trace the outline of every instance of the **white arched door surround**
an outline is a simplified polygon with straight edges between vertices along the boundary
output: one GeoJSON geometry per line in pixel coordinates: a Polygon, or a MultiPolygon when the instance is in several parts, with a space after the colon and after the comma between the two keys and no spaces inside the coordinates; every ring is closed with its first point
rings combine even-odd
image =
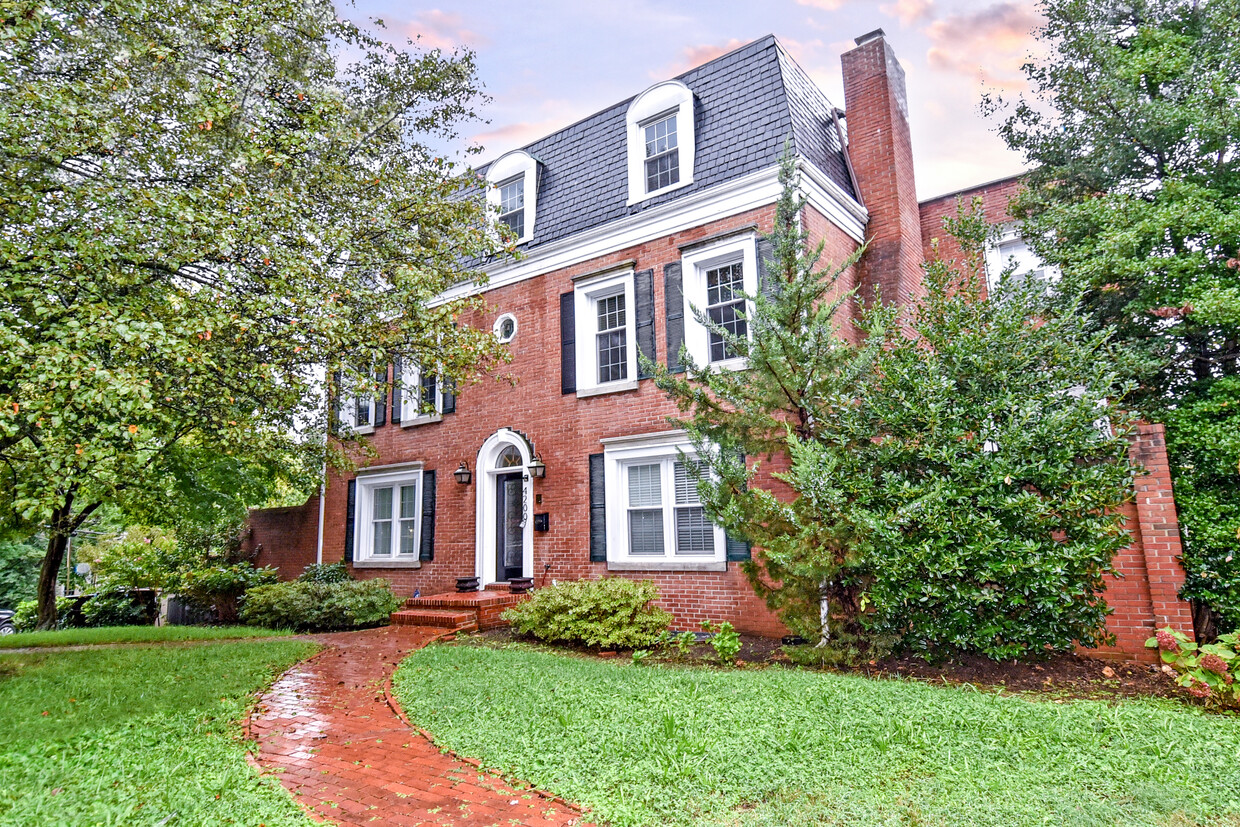
{"type": "Polygon", "coordinates": [[[476,457],[477,484],[475,533],[476,541],[476,572],[482,585],[507,580],[499,572],[500,552],[505,548],[511,551],[519,541],[521,554],[520,567],[522,577],[533,577],[533,528],[532,511],[533,497],[532,482],[528,468],[533,458],[533,449],[523,434],[508,428],[501,428],[485,440],[476,457]]]}

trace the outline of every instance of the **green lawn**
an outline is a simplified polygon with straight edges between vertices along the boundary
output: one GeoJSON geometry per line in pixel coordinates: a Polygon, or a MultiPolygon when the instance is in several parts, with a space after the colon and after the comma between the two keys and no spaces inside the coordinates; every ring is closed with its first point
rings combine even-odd
{"type": "Polygon", "coordinates": [[[46,632],[29,632],[0,637],[0,649],[130,643],[238,639],[290,635],[290,631],[244,626],[203,627],[199,626],[122,626],[115,627],[69,629],[46,632]]]}
{"type": "Polygon", "coordinates": [[[247,762],[238,724],[259,689],[292,664],[309,655],[316,646],[299,640],[207,644],[189,647],[132,647],[85,651],[0,654],[0,825],[259,825],[312,825],[274,780],[260,778],[247,762]]]}
{"type": "Polygon", "coordinates": [[[600,823],[618,825],[1081,825],[1240,825],[1240,719],[1204,713],[1166,701],[1063,703],[956,688],[777,668],[758,671],[728,671],[644,666],[567,657],[518,646],[434,645],[411,655],[396,672],[395,689],[410,718],[433,733],[438,744],[590,807],[600,823]]]}

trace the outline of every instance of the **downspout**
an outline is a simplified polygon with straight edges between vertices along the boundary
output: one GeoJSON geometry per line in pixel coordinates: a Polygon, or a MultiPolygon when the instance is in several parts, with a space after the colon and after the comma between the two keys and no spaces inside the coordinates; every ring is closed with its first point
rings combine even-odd
{"type": "Polygon", "coordinates": [[[832,116],[840,145],[841,151],[853,190],[855,199],[861,206],[865,206],[848,150],[844,132],[839,118],[844,111],[837,107],[832,109],[832,116]]]}
{"type": "MultiPolygon", "coordinates": [[[[319,491],[319,497],[320,499],[319,506],[316,551],[316,564],[322,564],[325,507],[325,482],[320,484],[319,491]]],[[[326,479],[327,468],[325,463],[324,468],[324,479],[326,479]]]]}

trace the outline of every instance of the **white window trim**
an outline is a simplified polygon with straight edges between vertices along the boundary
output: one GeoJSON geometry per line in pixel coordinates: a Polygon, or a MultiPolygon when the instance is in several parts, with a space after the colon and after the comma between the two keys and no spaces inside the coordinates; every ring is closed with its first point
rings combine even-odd
{"type": "Polygon", "coordinates": [[[524,243],[532,240],[536,216],[537,178],[537,162],[524,150],[517,150],[503,155],[489,166],[486,176],[487,185],[486,192],[487,205],[494,218],[495,224],[499,225],[500,193],[500,186],[518,177],[523,178],[523,233],[515,242],[524,243]]]}
{"type": "Polygon", "coordinates": [[[997,237],[987,244],[984,255],[985,276],[988,294],[993,294],[998,285],[1000,277],[1015,257],[1011,255],[1005,257],[1001,250],[1002,246],[1020,240],[1028,251],[1029,256],[1037,260],[1045,272],[1044,282],[1048,285],[1054,285],[1060,281],[1061,273],[1058,267],[1044,263],[1021,234],[1019,223],[1010,222],[1000,226],[997,237]]]}
{"type": "Polygon", "coordinates": [[[437,382],[435,390],[435,413],[428,413],[421,410],[420,405],[422,388],[421,383],[421,368],[410,360],[406,360],[402,365],[400,381],[401,395],[400,423],[402,427],[411,427],[441,421],[443,402],[442,382],[437,382]]]}
{"type": "Polygon", "coordinates": [[[635,98],[626,114],[628,187],[628,205],[632,205],[653,197],[689,186],[694,181],[695,150],[694,99],[691,91],[683,82],[672,80],[654,85],[635,98]],[[650,192],[646,192],[644,126],[674,112],[677,116],[677,130],[679,179],[677,183],[650,192]]]}
{"type": "Polygon", "coordinates": [[[667,510],[674,510],[675,497],[670,460],[680,459],[682,455],[692,460],[697,457],[696,451],[683,430],[603,440],[608,569],[613,570],[726,571],[726,538],[724,530],[716,524],[714,528],[714,550],[712,554],[677,555],[675,551],[674,517],[667,517],[667,510]],[[663,462],[663,505],[665,525],[664,556],[629,554],[627,467],[650,463],[663,462]]]}
{"type": "MultiPolygon", "coordinates": [[[[701,366],[709,365],[713,370],[735,370],[747,367],[747,360],[741,356],[711,363],[709,357],[709,329],[697,321],[692,308],[705,309],[707,297],[706,272],[714,267],[741,261],[743,268],[742,286],[746,295],[756,295],[758,286],[756,245],[756,232],[722,239],[717,243],[693,250],[682,257],[682,268],[685,326],[685,343],[695,363],[701,366]]],[[[753,302],[747,300],[745,310],[747,318],[753,315],[753,302]]],[[[752,336],[752,324],[747,322],[747,333],[752,336]]]]}
{"type": "Polygon", "coordinates": [[[519,326],[518,321],[515,315],[511,313],[503,313],[498,317],[493,325],[493,332],[499,342],[505,344],[510,342],[514,339],[519,330],[519,326]],[[509,337],[505,338],[501,335],[502,324],[507,320],[511,320],[513,328],[512,333],[509,337]]]}
{"type": "Polygon", "coordinates": [[[574,313],[576,340],[576,360],[577,394],[579,398],[634,389],[638,387],[634,279],[634,269],[626,269],[619,272],[614,271],[578,281],[574,286],[574,313]],[[596,336],[598,332],[595,302],[608,296],[621,294],[625,295],[626,379],[602,383],[598,382],[598,365],[596,336]]]}
{"type": "Polygon", "coordinates": [[[377,398],[373,392],[369,396],[370,424],[358,426],[356,412],[358,398],[362,395],[354,391],[346,392],[343,386],[349,379],[348,371],[341,371],[341,386],[338,390],[339,394],[337,423],[342,433],[361,435],[373,434],[378,413],[377,398]]]}
{"type": "Polygon", "coordinates": [[[423,470],[420,463],[413,463],[399,468],[373,472],[361,471],[356,478],[354,510],[354,538],[353,559],[355,567],[421,568],[419,555],[421,544],[423,481],[423,470]],[[388,487],[393,488],[392,516],[392,555],[375,557],[373,553],[374,526],[373,521],[373,503],[375,490],[388,487]],[[416,512],[414,518],[415,529],[413,554],[399,555],[399,515],[400,501],[399,488],[411,484],[415,486],[416,512]]]}

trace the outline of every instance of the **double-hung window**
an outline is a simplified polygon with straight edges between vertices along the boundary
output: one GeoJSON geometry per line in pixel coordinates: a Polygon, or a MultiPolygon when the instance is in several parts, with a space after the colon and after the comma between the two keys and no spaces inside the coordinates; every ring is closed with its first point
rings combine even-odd
{"type": "Polygon", "coordinates": [[[645,146],[645,168],[646,192],[651,193],[679,183],[679,155],[677,137],[677,115],[673,113],[643,126],[645,146]]]}
{"type": "Polygon", "coordinates": [[[753,308],[746,297],[756,295],[758,287],[756,260],[756,236],[750,232],[685,252],[682,260],[685,330],[685,342],[696,364],[722,368],[744,368],[742,354],[737,352],[736,343],[728,338],[745,339],[753,335],[747,320],[753,308]],[[693,314],[693,308],[700,309],[712,323],[712,327],[700,323],[693,314]]]}
{"type": "Polygon", "coordinates": [[[665,81],[654,86],[637,96],[629,106],[626,115],[628,205],[691,185],[694,180],[695,146],[695,109],[693,92],[681,81],[665,81]]]}
{"type": "Polygon", "coordinates": [[[444,385],[434,373],[420,369],[416,363],[407,360],[402,363],[400,387],[401,391],[400,420],[402,425],[407,426],[437,421],[441,419],[444,409],[446,395],[444,385]]]}
{"type": "Polygon", "coordinates": [[[672,568],[713,569],[724,565],[726,540],[724,532],[710,521],[700,500],[697,486],[700,475],[706,472],[696,459],[682,431],[650,437],[629,437],[605,440],[604,460],[606,485],[608,561],[621,566],[628,564],[642,568],[672,568]]]}
{"type": "Polygon", "coordinates": [[[506,225],[512,232],[517,244],[532,240],[536,219],[538,172],[538,163],[524,150],[515,150],[500,157],[486,169],[486,204],[497,222],[506,225]]]}
{"type": "Polygon", "coordinates": [[[520,239],[525,235],[524,212],[524,193],[525,187],[524,174],[499,185],[500,216],[499,221],[509,227],[515,238],[520,239]]]}
{"type": "Polygon", "coordinates": [[[354,559],[359,562],[394,562],[410,563],[418,561],[421,529],[422,484],[423,476],[421,469],[412,469],[383,474],[361,475],[357,478],[357,495],[354,559]]]}
{"type": "Polygon", "coordinates": [[[367,385],[364,380],[360,381],[354,379],[346,370],[338,373],[336,393],[340,394],[336,406],[341,431],[364,434],[371,433],[380,422],[381,405],[385,404],[386,394],[381,397],[376,396],[374,392],[375,385],[382,386],[387,380],[386,366],[375,373],[373,385],[367,385]]]}
{"type": "Polygon", "coordinates": [[[628,268],[580,280],[574,287],[576,338],[576,371],[578,396],[584,396],[635,388],[637,381],[637,360],[635,342],[635,322],[632,311],[634,304],[634,273],[628,268]]]}

